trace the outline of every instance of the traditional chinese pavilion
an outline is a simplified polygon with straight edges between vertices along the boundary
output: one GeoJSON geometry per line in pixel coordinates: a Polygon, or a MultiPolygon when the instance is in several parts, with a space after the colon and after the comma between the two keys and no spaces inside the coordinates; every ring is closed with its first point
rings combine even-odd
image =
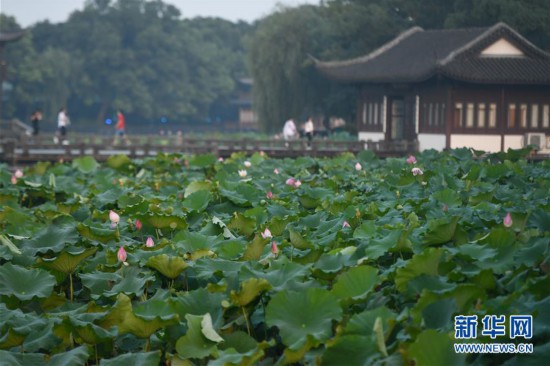
{"type": "Polygon", "coordinates": [[[315,61],[317,69],[328,78],[338,82],[357,85],[360,91],[357,109],[357,124],[360,140],[417,141],[420,150],[468,147],[492,152],[521,147],[529,143],[537,144],[542,152],[550,152],[550,55],[538,48],[504,23],[499,23],[491,27],[441,30],[424,30],[419,27],[411,28],[386,44],[365,56],[350,60],[330,62],[315,61]]]}

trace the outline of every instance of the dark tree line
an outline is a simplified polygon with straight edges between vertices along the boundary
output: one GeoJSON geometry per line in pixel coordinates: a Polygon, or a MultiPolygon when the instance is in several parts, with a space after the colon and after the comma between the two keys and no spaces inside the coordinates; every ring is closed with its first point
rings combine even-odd
{"type": "MultiPolygon", "coordinates": [[[[277,133],[286,119],[290,117],[301,119],[309,115],[340,116],[349,120],[353,118],[355,102],[354,87],[331,84],[315,71],[313,59],[330,60],[346,59],[366,54],[416,24],[426,29],[489,26],[503,20],[544,50],[550,50],[550,8],[546,6],[546,0],[323,0],[318,6],[306,5],[294,8],[280,7],[270,15],[252,24],[243,22],[235,23],[217,18],[184,19],[178,9],[159,0],[88,0],[84,9],[73,13],[66,22],[57,24],[44,22],[34,25],[22,40],[5,48],[10,68],[9,81],[13,88],[3,110],[4,116],[28,116],[33,108],[39,107],[52,117],[60,106],[65,105],[87,123],[100,123],[117,108],[121,108],[136,121],[151,121],[162,117],[185,123],[201,123],[212,118],[230,119],[231,101],[235,96],[237,80],[243,77],[253,77],[255,105],[263,130],[277,133]]],[[[0,24],[3,31],[18,29],[17,20],[0,15],[0,24]]]]}
{"type": "MultiPolygon", "coordinates": [[[[12,96],[6,105],[4,115],[26,116],[35,107],[42,108],[47,116],[54,116],[60,106],[67,105],[72,113],[88,123],[100,123],[120,107],[137,122],[165,119],[188,123],[200,123],[209,118],[211,109],[216,108],[222,113],[230,108],[237,79],[248,75],[246,68],[246,54],[243,41],[245,35],[251,32],[254,26],[244,22],[234,23],[220,19],[199,18],[183,19],[178,9],[161,1],[129,0],[96,0],[87,2],[83,10],[73,12],[66,22],[57,24],[44,22],[34,25],[22,40],[7,47],[7,58],[10,65],[9,81],[14,87],[12,96]]],[[[0,22],[4,31],[18,28],[15,19],[6,18],[0,22]]]]}

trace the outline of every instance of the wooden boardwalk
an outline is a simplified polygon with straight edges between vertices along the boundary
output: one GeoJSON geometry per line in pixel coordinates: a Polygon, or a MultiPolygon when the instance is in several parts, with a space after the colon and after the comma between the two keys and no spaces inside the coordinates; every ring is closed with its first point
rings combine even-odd
{"type": "Polygon", "coordinates": [[[416,147],[411,144],[387,144],[383,142],[345,141],[338,141],[327,139],[314,139],[309,147],[306,140],[298,140],[286,142],[282,140],[255,140],[191,139],[179,136],[153,136],[133,137],[129,139],[129,145],[122,141],[117,144],[113,144],[113,138],[101,136],[82,136],[70,138],[66,143],[54,143],[53,136],[41,136],[37,138],[24,136],[18,140],[7,140],[0,144],[0,160],[12,165],[17,165],[33,163],[39,161],[69,161],[80,156],[92,156],[99,161],[104,161],[111,155],[124,154],[131,158],[141,158],[155,155],[159,153],[205,154],[210,153],[220,157],[228,157],[235,152],[242,152],[249,154],[262,151],[271,157],[278,158],[295,158],[301,156],[324,157],[332,157],[347,152],[356,154],[367,149],[372,150],[380,157],[395,156],[401,156],[414,151],[416,147]]]}

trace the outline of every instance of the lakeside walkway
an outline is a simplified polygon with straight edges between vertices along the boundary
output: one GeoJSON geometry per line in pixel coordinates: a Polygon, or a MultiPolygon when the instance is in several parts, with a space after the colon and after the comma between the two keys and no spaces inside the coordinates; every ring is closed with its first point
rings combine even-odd
{"type": "Polygon", "coordinates": [[[309,147],[306,140],[287,141],[274,139],[266,140],[201,139],[178,136],[130,136],[128,145],[123,139],[117,144],[113,144],[113,137],[85,135],[70,138],[64,143],[54,143],[53,136],[44,135],[36,137],[23,136],[18,140],[7,140],[0,143],[0,161],[13,165],[28,164],[40,161],[69,161],[80,156],[92,156],[99,161],[104,161],[111,155],[124,154],[131,158],[141,158],[155,155],[159,153],[205,154],[210,153],[220,157],[227,157],[236,152],[252,153],[262,151],[272,157],[277,158],[295,158],[301,156],[324,157],[331,157],[348,152],[356,154],[365,150],[373,150],[379,157],[400,156],[415,151],[415,146],[406,143],[396,144],[388,144],[384,142],[344,141],[339,141],[328,139],[314,139],[309,147]]]}

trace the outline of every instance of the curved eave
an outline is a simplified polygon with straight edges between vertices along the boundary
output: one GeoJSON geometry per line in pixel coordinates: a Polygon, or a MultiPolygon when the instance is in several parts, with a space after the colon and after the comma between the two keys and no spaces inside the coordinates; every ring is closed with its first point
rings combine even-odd
{"type": "Polygon", "coordinates": [[[25,35],[27,31],[25,30],[20,30],[22,31],[12,32],[0,32],[0,42],[2,43],[6,43],[16,41],[25,35]]]}

